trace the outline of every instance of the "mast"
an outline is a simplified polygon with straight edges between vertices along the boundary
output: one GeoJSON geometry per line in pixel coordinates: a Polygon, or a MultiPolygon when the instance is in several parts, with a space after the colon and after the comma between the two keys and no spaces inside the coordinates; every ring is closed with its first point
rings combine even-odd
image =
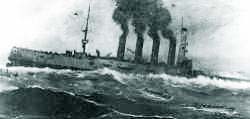
{"type": "Polygon", "coordinates": [[[181,31],[181,37],[180,41],[179,50],[177,64],[179,64],[183,62],[183,61],[187,59],[186,57],[187,49],[187,44],[188,46],[187,39],[187,35],[188,29],[184,27],[183,22],[183,18],[182,16],[181,31]]]}
{"type": "Polygon", "coordinates": [[[87,39],[88,31],[89,18],[90,14],[90,4],[89,2],[88,13],[87,18],[86,25],[84,30],[81,31],[84,32],[84,39],[82,39],[82,42],[83,54],[86,54],[86,44],[87,44],[89,40],[87,39]]]}

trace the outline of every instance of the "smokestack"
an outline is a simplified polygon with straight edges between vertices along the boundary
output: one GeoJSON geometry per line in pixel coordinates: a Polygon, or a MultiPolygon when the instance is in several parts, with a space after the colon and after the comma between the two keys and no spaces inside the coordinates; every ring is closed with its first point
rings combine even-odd
{"type": "Polygon", "coordinates": [[[117,53],[117,57],[119,60],[123,60],[124,59],[125,49],[127,36],[129,31],[128,24],[128,14],[125,14],[122,10],[122,9],[118,7],[114,12],[113,16],[113,20],[117,23],[120,24],[121,29],[123,33],[122,34],[119,39],[119,44],[117,53]]]}
{"type": "Polygon", "coordinates": [[[124,59],[125,49],[126,44],[126,40],[128,33],[128,28],[127,24],[121,24],[121,28],[123,31],[123,32],[119,39],[119,44],[117,53],[117,57],[119,60],[123,60],[124,59]]]}
{"type": "Polygon", "coordinates": [[[169,46],[168,59],[167,64],[172,66],[175,65],[175,61],[176,47],[176,37],[174,35],[173,31],[172,31],[168,29],[164,29],[163,31],[162,29],[162,33],[163,37],[169,39],[169,46]]]}
{"type": "Polygon", "coordinates": [[[157,64],[158,62],[159,49],[160,45],[160,38],[157,32],[157,30],[156,30],[152,28],[151,28],[148,33],[148,34],[153,40],[152,52],[151,57],[151,63],[153,64],[157,64]]]}
{"type": "Polygon", "coordinates": [[[176,46],[176,40],[170,40],[169,49],[168,56],[168,60],[167,64],[172,66],[175,65],[175,60],[176,46]]]}
{"type": "Polygon", "coordinates": [[[133,24],[135,28],[135,32],[137,35],[137,39],[135,53],[135,62],[139,63],[142,62],[143,46],[144,42],[144,38],[143,36],[146,29],[146,25],[145,24],[140,22],[142,20],[138,20],[138,18],[136,21],[135,19],[133,24]]]}
{"type": "Polygon", "coordinates": [[[137,39],[135,53],[135,60],[137,63],[142,62],[142,58],[143,48],[144,41],[143,34],[137,34],[137,39]]]}
{"type": "Polygon", "coordinates": [[[157,8],[153,10],[153,14],[150,15],[150,20],[149,25],[150,29],[148,35],[152,38],[153,42],[151,58],[151,63],[153,64],[157,64],[158,62],[158,58],[160,43],[160,38],[158,32],[159,31],[161,31],[162,35],[166,37],[169,37],[169,34],[164,33],[167,31],[168,31],[168,26],[171,21],[171,17],[169,11],[166,9],[162,7],[155,7],[157,8]]]}

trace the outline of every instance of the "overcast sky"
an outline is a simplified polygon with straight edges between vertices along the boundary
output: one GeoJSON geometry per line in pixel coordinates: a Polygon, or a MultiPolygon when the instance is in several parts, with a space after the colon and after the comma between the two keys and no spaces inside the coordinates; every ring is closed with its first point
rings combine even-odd
{"type": "MultiPolygon", "coordinates": [[[[250,40],[249,36],[250,18],[250,9],[248,0],[164,0],[164,6],[170,10],[173,20],[173,22],[170,27],[174,30],[178,29],[180,25],[180,20],[183,15],[185,26],[190,30],[189,37],[189,57],[195,59],[195,64],[201,64],[202,67],[206,68],[229,71],[246,71],[250,72],[250,40]]],[[[49,50],[61,52],[67,49],[74,49],[81,50],[80,42],[82,35],[80,31],[80,24],[83,24],[87,12],[88,0],[2,0],[0,3],[0,54],[1,64],[5,64],[7,61],[7,56],[10,51],[11,47],[16,46],[39,49],[40,50],[49,50]],[[73,15],[74,12],[80,12],[80,18],[73,15]]],[[[112,13],[115,7],[112,0],[92,0],[91,6],[92,5],[89,40],[91,40],[87,51],[94,53],[96,49],[100,49],[104,55],[111,52],[115,56],[118,42],[118,38],[121,33],[119,26],[112,21],[112,13]]],[[[145,54],[151,51],[151,40],[146,35],[146,40],[147,42],[144,49],[145,54]]],[[[132,48],[135,42],[133,33],[130,33],[128,46],[132,48]]],[[[163,58],[167,56],[164,50],[159,53],[164,55],[163,58]]],[[[168,48],[161,47],[161,49],[167,49],[168,48]]]]}

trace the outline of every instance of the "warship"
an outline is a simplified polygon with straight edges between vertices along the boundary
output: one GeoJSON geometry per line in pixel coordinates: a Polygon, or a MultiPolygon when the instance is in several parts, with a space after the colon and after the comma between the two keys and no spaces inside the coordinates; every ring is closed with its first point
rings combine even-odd
{"type": "MultiPolygon", "coordinates": [[[[82,31],[84,33],[84,37],[81,41],[82,47],[82,52],[72,51],[67,51],[64,53],[60,53],[48,51],[43,51],[28,49],[27,48],[13,47],[8,58],[9,62],[7,64],[8,67],[13,66],[38,67],[46,67],[58,69],[88,70],[95,70],[101,68],[108,68],[124,72],[143,73],[165,73],[173,75],[191,76],[195,75],[192,64],[192,60],[186,57],[187,51],[187,46],[188,44],[187,39],[188,33],[188,29],[184,27],[182,22],[180,30],[180,38],[178,47],[179,47],[178,53],[176,53],[177,45],[177,40],[170,40],[169,50],[168,55],[167,63],[159,63],[158,58],[159,48],[152,47],[152,51],[151,58],[150,62],[142,61],[142,50],[135,49],[134,58],[133,62],[124,58],[125,48],[126,43],[123,38],[119,38],[119,45],[116,57],[104,56],[106,57],[100,56],[100,51],[96,49],[96,55],[91,55],[86,52],[86,46],[88,43],[88,33],[89,25],[90,9],[89,5],[88,12],[86,21],[86,25],[82,31]]],[[[143,44],[137,42],[136,46],[141,48],[143,44]]]]}

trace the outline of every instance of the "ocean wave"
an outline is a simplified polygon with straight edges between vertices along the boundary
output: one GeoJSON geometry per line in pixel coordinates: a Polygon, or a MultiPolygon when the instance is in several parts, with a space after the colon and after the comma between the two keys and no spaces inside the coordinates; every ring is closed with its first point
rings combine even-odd
{"type": "Polygon", "coordinates": [[[43,68],[33,67],[29,67],[17,66],[15,67],[1,67],[1,72],[4,72],[17,73],[15,72],[20,73],[30,73],[30,72],[34,73],[38,73],[42,72],[47,73],[55,73],[53,72],[60,73],[68,73],[73,71],[74,70],[66,69],[54,69],[47,67],[43,68]]]}
{"type": "Polygon", "coordinates": [[[190,104],[194,103],[215,105],[219,104],[232,107],[245,108],[236,106],[245,102],[245,97],[249,98],[250,81],[245,80],[229,79],[231,80],[217,78],[219,77],[212,78],[204,76],[199,76],[195,78],[189,78],[164,74],[146,74],[126,73],[106,68],[89,71],[57,70],[46,68],[25,69],[16,67],[13,69],[8,69],[12,74],[19,73],[19,71],[24,74],[19,74],[15,77],[6,75],[0,75],[0,102],[4,99],[4,102],[0,103],[0,114],[5,114],[1,112],[1,107],[6,108],[10,114],[18,112],[15,116],[21,118],[24,116],[29,118],[35,117],[46,116],[50,117],[56,113],[58,118],[66,118],[76,119],[93,117],[99,119],[115,119],[119,118],[126,119],[132,118],[159,119],[168,119],[188,117],[190,119],[193,117],[217,116],[217,113],[223,117],[234,116],[238,114],[239,109],[232,110],[228,108],[220,107],[211,107],[207,106],[199,107],[192,105],[187,105],[183,106],[180,104],[190,104]],[[236,95],[231,95],[235,92],[239,93],[236,95]],[[9,90],[1,90],[1,87],[9,90]],[[170,116],[163,116],[165,115],[172,115],[170,116]],[[13,107],[18,107],[13,109],[13,107]]]}
{"type": "Polygon", "coordinates": [[[224,108],[220,107],[222,108],[216,107],[201,107],[197,108],[199,107],[188,106],[183,108],[190,109],[196,111],[202,111],[212,113],[219,113],[224,114],[230,116],[234,116],[238,114],[238,112],[232,109],[228,108],[224,108]]]}
{"type": "Polygon", "coordinates": [[[174,98],[174,96],[168,96],[170,95],[164,96],[164,94],[157,94],[153,92],[145,90],[141,90],[140,92],[141,92],[143,97],[148,98],[155,101],[168,102],[173,100],[174,98]]]}
{"type": "Polygon", "coordinates": [[[232,78],[237,79],[246,80],[250,80],[249,74],[248,74],[244,72],[213,72],[213,74],[224,77],[232,78]]]}
{"type": "Polygon", "coordinates": [[[102,74],[103,76],[105,74],[112,75],[114,78],[115,79],[121,83],[124,84],[125,84],[127,83],[123,80],[130,77],[131,77],[131,75],[119,72],[119,71],[108,69],[110,68],[104,68],[99,70],[98,69],[98,73],[102,74]]]}
{"type": "Polygon", "coordinates": [[[145,115],[137,115],[131,114],[120,112],[116,110],[113,110],[113,112],[122,116],[133,118],[138,118],[149,119],[153,119],[151,118],[156,119],[178,119],[172,116],[166,116],[152,115],[153,116],[145,115]]]}
{"type": "Polygon", "coordinates": [[[14,74],[14,72],[23,73],[27,73],[32,72],[36,74],[30,75],[24,75],[18,78],[16,78],[5,76],[0,77],[3,81],[0,85],[2,85],[0,91],[11,90],[15,89],[19,86],[8,83],[12,81],[12,80],[21,79],[14,83],[29,83],[27,84],[22,84],[27,86],[26,87],[35,85],[46,88],[53,85],[48,82],[55,80],[52,78],[62,78],[63,74],[64,75],[70,76],[62,79],[71,78],[75,77],[78,79],[85,79],[74,83],[75,87],[85,86],[93,87],[86,90],[92,89],[95,84],[100,82],[90,80],[86,80],[88,76],[93,76],[95,80],[95,78],[101,78],[102,82],[106,82],[110,80],[114,80],[118,82],[123,85],[127,85],[134,86],[141,89],[140,84],[142,87],[144,83],[148,81],[151,82],[155,81],[157,82],[164,81],[165,85],[169,85],[173,87],[190,87],[201,88],[205,87],[218,88],[222,88],[230,90],[250,90],[250,81],[244,80],[236,80],[238,79],[232,80],[222,79],[217,77],[211,78],[212,77],[202,76],[203,75],[193,78],[189,78],[177,76],[174,76],[166,74],[145,74],[125,73],[121,72],[107,68],[104,68],[91,71],[83,71],[61,70],[56,70],[48,68],[36,68],[16,67],[8,68],[8,70],[14,74]],[[44,74],[40,74],[40,72],[56,75],[55,77],[50,77],[51,75],[44,74]],[[52,80],[47,81],[48,77],[52,80]],[[108,75],[108,77],[104,77],[104,75],[108,75]],[[31,79],[35,79],[31,81],[31,79]]]}
{"type": "Polygon", "coordinates": [[[0,83],[0,92],[2,92],[14,90],[18,89],[18,87],[10,85],[11,84],[5,83],[0,83]]]}
{"type": "Polygon", "coordinates": [[[13,79],[7,77],[1,76],[0,77],[0,82],[1,80],[0,87],[0,92],[11,91],[9,90],[14,90],[18,89],[18,87],[13,85],[9,82],[7,82],[13,79]]]}
{"type": "Polygon", "coordinates": [[[106,68],[102,69],[98,69],[100,70],[98,72],[101,74],[108,74],[113,75],[114,79],[122,83],[122,84],[126,84],[132,80],[140,80],[144,81],[148,79],[152,79],[156,80],[159,79],[163,79],[167,85],[180,86],[189,86],[194,87],[192,86],[201,87],[214,86],[220,88],[224,88],[232,90],[250,90],[250,81],[246,80],[240,80],[236,79],[234,80],[230,80],[214,77],[212,78],[207,76],[203,76],[201,75],[197,77],[193,78],[188,78],[179,76],[175,76],[167,74],[142,74],[128,73],[124,73],[114,70],[106,68]]]}
{"type": "Polygon", "coordinates": [[[167,84],[172,84],[180,86],[182,85],[187,86],[194,86],[201,87],[214,86],[220,88],[224,88],[232,90],[249,90],[250,88],[250,81],[234,80],[229,80],[217,78],[216,77],[212,78],[205,76],[199,76],[195,78],[189,78],[176,76],[172,76],[165,74],[150,74],[149,77],[155,78],[159,78],[164,79],[167,84]]]}
{"type": "Polygon", "coordinates": [[[0,93],[0,107],[4,107],[4,109],[0,111],[1,114],[7,113],[8,114],[17,117],[21,115],[29,115],[50,117],[61,118],[77,119],[88,118],[98,117],[98,116],[111,112],[108,108],[93,101],[88,100],[78,96],[69,95],[68,93],[51,91],[52,90],[47,89],[35,88],[21,88],[19,89],[7,92],[0,93]]]}
{"type": "MultiPolygon", "coordinates": [[[[41,68],[21,67],[9,67],[11,68],[1,69],[3,70],[7,70],[10,72],[26,73],[30,72],[37,73],[41,72],[48,73],[54,73],[67,75],[68,74],[76,75],[77,78],[85,78],[86,76],[99,74],[100,75],[111,75],[114,77],[109,79],[114,79],[122,84],[126,84],[130,82],[132,81],[130,80],[137,80],[158,79],[162,79],[167,83],[165,84],[170,84],[174,86],[199,86],[197,87],[213,86],[221,88],[223,88],[235,90],[249,90],[250,88],[250,81],[246,80],[236,80],[238,79],[232,80],[222,79],[218,77],[213,77],[213,78],[205,76],[200,75],[200,76],[193,78],[189,78],[178,76],[174,76],[166,74],[143,74],[129,73],[125,73],[107,68],[104,68],[91,71],[79,71],[65,70],[61,70],[46,68],[41,68]]],[[[233,77],[236,73],[232,73],[230,77],[233,77]]],[[[227,73],[227,77],[231,74],[227,73]]],[[[237,75],[234,77],[238,77],[238,75],[237,75]]]]}

